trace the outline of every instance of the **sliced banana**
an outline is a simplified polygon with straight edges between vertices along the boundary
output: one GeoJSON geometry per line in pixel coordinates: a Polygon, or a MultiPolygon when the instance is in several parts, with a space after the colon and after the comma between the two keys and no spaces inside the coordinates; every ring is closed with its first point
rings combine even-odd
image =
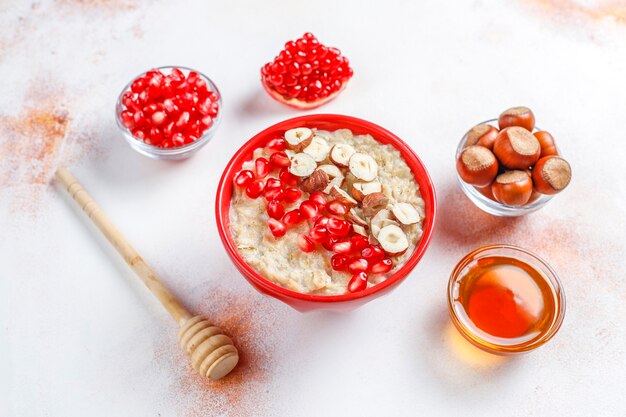
{"type": "Polygon", "coordinates": [[[382,183],[375,181],[371,182],[359,182],[353,183],[351,193],[356,200],[361,201],[366,195],[378,192],[382,192],[382,183]]]}
{"type": "Polygon", "coordinates": [[[410,204],[406,203],[398,203],[393,207],[392,212],[396,219],[401,223],[405,225],[409,225],[417,223],[421,220],[421,216],[416,208],[410,204]]]}
{"type": "Polygon", "coordinates": [[[330,151],[330,146],[327,141],[320,137],[314,136],[311,142],[308,146],[304,148],[302,152],[306,153],[313,157],[316,162],[322,162],[327,159],[330,151]]]}
{"type": "Polygon", "coordinates": [[[377,177],[378,173],[378,165],[374,159],[374,158],[369,155],[361,153],[354,153],[351,157],[349,161],[349,167],[350,171],[354,176],[363,181],[367,182],[372,181],[377,177]]]}
{"type": "Polygon", "coordinates": [[[391,224],[381,228],[378,234],[377,239],[380,245],[385,252],[390,255],[398,255],[404,253],[408,249],[409,243],[407,237],[399,226],[391,224]]]}
{"type": "Polygon", "coordinates": [[[291,159],[291,164],[289,168],[289,172],[297,176],[302,177],[306,177],[312,174],[317,168],[317,164],[313,158],[309,155],[305,153],[299,153],[294,155],[291,159]]]}
{"type": "Polygon", "coordinates": [[[351,145],[345,144],[335,144],[330,151],[330,160],[335,164],[342,167],[346,167],[349,165],[349,161],[352,155],[356,153],[355,149],[351,145]]]}

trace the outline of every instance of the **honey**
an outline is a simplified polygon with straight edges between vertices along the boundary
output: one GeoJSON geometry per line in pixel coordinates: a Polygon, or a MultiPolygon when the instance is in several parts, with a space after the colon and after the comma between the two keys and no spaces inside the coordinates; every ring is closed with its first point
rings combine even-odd
{"type": "Polygon", "coordinates": [[[486,350],[496,353],[514,353],[529,350],[542,344],[554,334],[560,325],[564,307],[560,286],[556,277],[549,276],[552,272],[549,267],[541,268],[531,254],[524,251],[515,256],[505,252],[519,249],[503,246],[480,249],[470,254],[458,265],[451,280],[449,299],[454,322],[463,335],[474,344],[486,350]]]}

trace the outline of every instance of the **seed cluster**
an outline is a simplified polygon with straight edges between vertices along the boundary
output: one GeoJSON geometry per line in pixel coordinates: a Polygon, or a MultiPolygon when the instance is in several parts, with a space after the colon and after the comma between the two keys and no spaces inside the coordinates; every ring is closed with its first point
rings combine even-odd
{"type": "Polygon", "coordinates": [[[261,69],[262,81],[266,89],[277,94],[272,96],[287,101],[296,101],[308,108],[316,107],[331,99],[339,93],[352,76],[353,72],[346,57],[342,56],[338,49],[321,44],[312,33],[306,33],[295,41],[289,41],[273,62],[265,64],[261,69]]]}
{"type": "Polygon", "coordinates": [[[123,125],[131,131],[134,137],[150,145],[162,148],[174,148],[186,145],[194,142],[200,138],[204,132],[212,126],[219,112],[219,98],[217,93],[211,90],[206,80],[196,72],[191,71],[186,75],[179,68],[174,68],[168,75],[157,69],[149,71],[132,82],[128,91],[123,94],[122,99],[123,109],[119,116],[123,125]]]}

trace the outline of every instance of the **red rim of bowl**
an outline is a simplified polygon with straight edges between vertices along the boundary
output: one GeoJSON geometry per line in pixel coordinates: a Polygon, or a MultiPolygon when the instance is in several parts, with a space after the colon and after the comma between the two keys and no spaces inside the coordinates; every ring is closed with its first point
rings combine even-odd
{"type": "Polygon", "coordinates": [[[292,118],[273,125],[255,135],[236,152],[227,165],[219,182],[216,199],[216,217],[219,234],[228,254],[239,270],[261,288],[271,294],[279,294],[284,297],[305,301],[326,303],[347,302],[370,296],[402,281],[418,263],[423,256],[431,240],[436,218],[436,197],[433,183],[422,161],[408,145],[393,133],[377,125],[362,119],[349,116],[333,114],[315,114],[292,118]],[[336,130],[342,128],[350,129],[356,134],[371,134],[379,143],[390,144],[400,151],[414,175],[425,203],[426,218],[423,227],[423,234],[411,256],[401,268],[384,281],[360,292],[337,295],[317,295],[301,293],[285,288],[266,279],[246,262],[239,253],[232,239],[229,228],[229,212],[233,186],[232,178],[240,169],[243,162],[251,159],[253,151],[278,134],[282,135],[287,130],[298,126],[314,127],[321,129],[336,130]]]}

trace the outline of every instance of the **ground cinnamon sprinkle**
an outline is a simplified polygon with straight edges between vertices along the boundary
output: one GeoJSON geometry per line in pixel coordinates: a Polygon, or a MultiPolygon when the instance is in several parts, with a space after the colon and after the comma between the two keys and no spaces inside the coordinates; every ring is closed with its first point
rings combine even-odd
{"type": "Polygon", "coordinates": [[[26,103],[18,115],[0,115],[0,159],[3,163],[0,167],[0,189],[13,191],[11,204],[20,211],[34,207],[38,202],[41,189],[49,182],[61,158],[70,123],[67,111],[58,104],[51,95],[46,98],[27,99],[26,103]]]}
{"type": "MultiPolygon", "coordinates": [[[[199,376],[188,364],[173,388],[176,393],[179,410],[178,414],[193,417],[217,416],[242,417],[270,415],[271,399],[270,378],[275,364],[276,344],[279,336],[274,337],[282,316],[279,311],[282,306],[275,301],[249,290],[239,293],[219,287],[215,287],[205,291],[206,295],[193,311],[204,315],[233,339],[235,345],[239,351],[240,361],[236,368],[227,376],[219,381],[213,382],[199,376]]],[[[188,361],[174,344],[167,350],[177,350],[177,365],[188,361]]]]}
{"type": "Polygon", "coordinates": [[[61,5],[75,7],[107,9],[111,11],[124,10],[128,10],[135,9],[137,6],[135,1],[127,0],[57,0],[56,3],[61,5]]]}
{"type": "Polygon", "coordinates": [[[626,1],[621,0],[603,1],[593,2],[590,4],[575,0],[534,0],[532,3],[543,13],[554,18],[572,20],[581,20],[602,21],[607,19],[619,24],[626,24],[626,1]]]}

